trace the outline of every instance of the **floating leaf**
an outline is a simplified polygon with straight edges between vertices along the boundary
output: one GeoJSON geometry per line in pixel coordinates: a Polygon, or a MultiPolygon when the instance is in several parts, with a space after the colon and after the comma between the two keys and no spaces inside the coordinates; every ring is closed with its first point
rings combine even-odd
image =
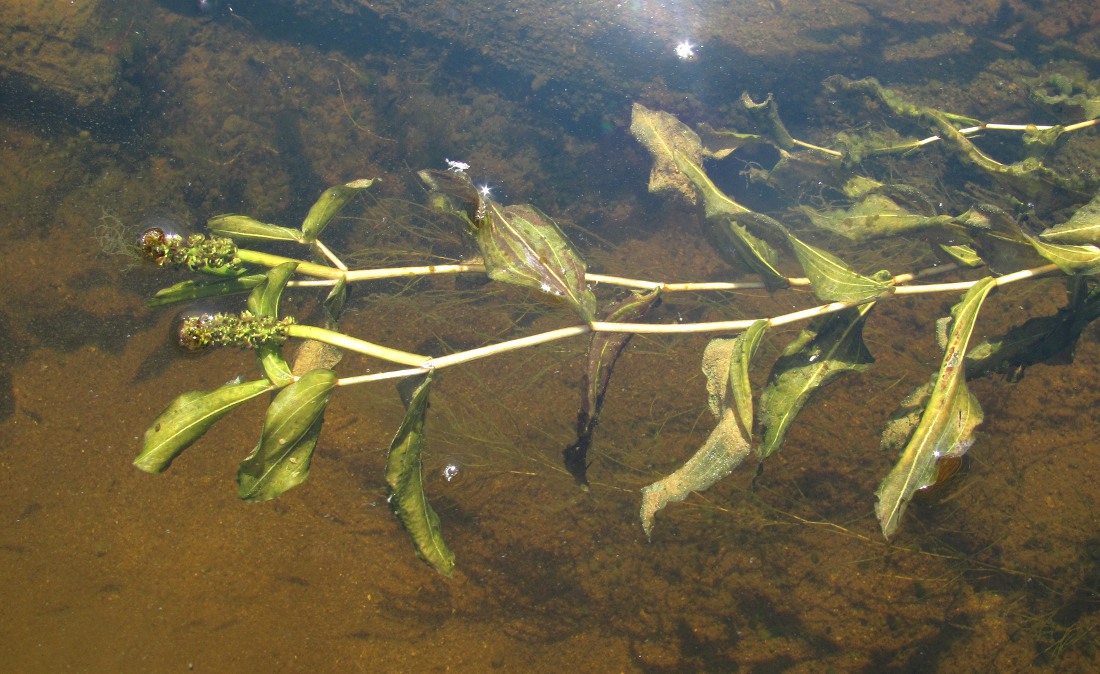
{"type": "Polygon", "coordinates": [[[477,222],[476,237],[489,277],[499,281],[532,288],[565,300],[587,321],[591,321],[595,312],[595,298],[585,281],[586,264],[551,218],[529,205],[516,205],[503,207],[486,197],[481,208],[483,212],[477,222]]]}
{"type": "Polygon", "coordinates": [[[315,241],[331,221],[355,195],[361,191],[370,187],[376,180],[370,179],[363,179],[332,187],[325,190],[311,208],[302,225],[300,240],[306,243],[311,243],[315,241]]]}
{"type": "Polygon", "coordinates": [[[307,373],[280,391],[267,409],[259,444],[238,467],[238,495],[242,500],[257,501],[270,500],[303,482],[308,476],[312,455],[318,439],[325,409],[336,385],[337,377],[333,370],[317,369],[307,373]]]}
{"type": "Polygon", "coordinates": [[[247,292],[266,279],[266,274],[248,274],[248,275],[216,280],[188,280],[160,290],[153,297],[146,301],[146,305],[150,307],[157,307],[211,297],[216,297],[247,292]]]}
{"type": "Polygon", "coordinates": [[[1062,244],[1091,244],[1100,245],[1100,194],[1096,194],[1089,203],[1077,210],[1071,218],[1066,222],[1046,230],[1039,235],[1043,241],[1062,244]]]}
{"type": "MultiPolygon", "coordinates": [[[[632,333],[595,332],[592,337],[588,349],[588,362],[581,391],[581,400],[577,423],[577,440],[563,451],[564,464],[580,485],[587,487],[587,455],[593,433],[597,424],[608,384],[615,364],[632,337],[632,333]]],[[[610,307],[604,320],[618,322],[635,321],[645,316],[659,301],[660,289],[656,288],[642,293],[633,293],[610,307]]]]}
{"type": "Polygon", "coordinates": [[[828,252],[806,244],[792,234],[788,234],[788,239],[805,273],[810,280],[815,296],[824,302],[841,302],[860,303],[891,291],[892,283],[884,279],[867,277],[857,273],[837,257],[828,252]]]}
{"type": "Polygon", "coordinates": [[[875,361],[862,340],[862,332],[866,316],[875,303],[868,303],[814,320],[788,347],[773,367],[769,382],[760,396],[758,413],[763,439],[757,450],[760,460],[764,460],[780,447],[785,434],[798,413],[815,392],[842,374],[866,370],[875,361]]]}
{"type": "Polygon", "coordinates": [[[207,227],[211,233],[237,239],[265,240],[270,241],[300,241],[301,235],[298,230],[271,224],[264,223],[244,215],[227,214],[214,217],[208,221],[207,227]]]}
{"type": "Polygon", "coordinates": [[[683,173],[676,156],[677,152],[694,164],[702,162],[702,146],[698,135],[674,116],[666,112],[653,111],[638,103],[633,103],[630,132],[652,154],[653,160],[648,189],[651,193],[672,192],[681,195],[689,204],[696,205],[696,191],[683,173]]]}
{"type": "MultiPolygon", "coordinates": [[[[288,281],[293,275],[298,265],[297,261],[291,261],[279,265],[269,270],[266,279],[253,290],[248,299],[248,310],[255,316],[265,316],[278,319],[279,315],[278,311],[279,301],[288,281]]],[[[295,379],[292,370],[282,355],[281,344],[266,344],[257,348],[257,354],[262,368],[269,379],[280,387],[289,385],[295,379]]]]}
{"type": "Polygon", "coordinates": [[[180,395],[156,418],[145,434],[141,452],[133,463],[138,469],[151,473],[158,473],[167,469],[176,456],[198,439],[228,412],[246,402],[274,388],[267,379],[238,383],[230,383],[212,391],[193,391],[180,395]]]}
{"type": "Polygon", "coordinates": [[[424,422],[428,404],[428,393],[434,376],[431,372],[421,377],[412,377],[405,381],[406,415],[391,444],[387,460],[386,479],[391,491],[390,502],[411,537],[418,555],[443,575],[451,576],[455,563],[454,555],[442,538],[439,518],[428,502],[424,491],[421,459],[424,431],[424,422]]]}
{"type": "Polygon", "coordinates": [[[996,285],[994,278],[988,277],[976,283],[952,309],[952,323],[942,363],[919,421],[897,463],[880,485],[876,493],[878,500],[875,508],[884,536],[888,538],[895,533],[906,505],[916,491],[933,483],[936,477],[936,460],[945,457],[961,457],[972,443],[974,430],[982,421],[981,407],[966,386],[964,360],[968,343],[982,303],[996,285]]]}
{"type": "Polygon", "coordinates": [[[641,524],[648,538],[651,534],[655,514],[669,503],[683,501],[692,491],[704,491],[726,476],[751,453],[750,442],[741,432],[737,416],[728,397],[730,361],[734,352],[734,339],[714,339],[708,345],[703,356],[703,371],[706,377],[711,409],[719,421],[701,448],[676,471],[660,480],[644,487],[640,513],[641,524]]]}

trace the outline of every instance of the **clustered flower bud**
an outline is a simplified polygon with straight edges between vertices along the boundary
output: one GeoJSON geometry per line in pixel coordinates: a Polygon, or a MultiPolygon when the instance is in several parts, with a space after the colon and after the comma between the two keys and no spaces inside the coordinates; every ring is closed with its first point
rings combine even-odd
{"type": "Polygon", "coordinates": [[[222,314],[204,314],[185,318],[179,328],[178,343],[182,349],[189,352],[196,352],[212,346],[235,346],[241,348],[252,349],[267,345],[282,344],[288,337],[288,327],[296,322],[293,316],[280,319],[269,316],[257,316],[248,311],[243,311],[240,315],[222,314]]]}
{"type": "Polygon", "coordinates": [[[201,234],[193,234],[187,237],[166,233],[162,229],[155,227],[145,231],[140,238],[140,246],[144,256],[159,266],[187,267],[191,271],[218,270],[226,270],[240,264],[235,243],[230,238],[216,237],[209,238],[201,234]]]}

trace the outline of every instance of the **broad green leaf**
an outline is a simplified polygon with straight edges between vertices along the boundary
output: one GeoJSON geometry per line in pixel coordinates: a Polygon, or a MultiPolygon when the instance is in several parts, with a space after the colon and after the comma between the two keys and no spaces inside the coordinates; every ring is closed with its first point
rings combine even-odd
{"type": "Polygon", "coordinates": [[[739,214],[718,214],[705,220],[705,230],[708,240],[718,253],[729,263],[734,266],[747,268],[760,276],[768,289],[773,290],[786,287],[790,284],[788,279],[778,268],[779,260],[778,253],[768,242],[753,234],[743,223],[770,225],[774,221],[760,214],[748,212],[739,214]]]}
{"type": "Polygon", "coordinates": [[[874,303],[870,302],[812,321],[788,347],[773,367],[769,382],[760,396],[758,416],[763,438],[756,451],[761,461],[779,449],[785,434],[799,412],[813,394],[843,373],[865,371],[875,361],[862,340],[862,332],[866,317],[874,303]]]}
{"type": "Polygon", "coordinates": [[[753,398],[750,380],[750,364],[768,326],[768,320],[761,319],[756,321],[744,332],[735,339],[734,347],[729,364],[728,380],[730,389],[729,396],[730,402],[736,413],[742,435],[751,442],[754,416],[753,398]]]}
{"type": "Polygon", "coordinates": [[[716,130],[705,122],[697,125],[696,130],[704,151],[707,155],[716,159],[722,159],[743,146],[758,144],[771,144],[766,138],[756,134],[749,134],[726,130],[716,130]]]}
{"type": "Polygon", "coordinates": [[[981,407],[966,386],[964,360],[969,340],[981,306],[996,284],[994,278],[986,277],[972,287],[952,310],[952,323],[943,360],[918,423],[895,466],[882,482],[876,492],[878,499],[875,510],[885,537],[889,538],[895,533],[908,502],[916,491],[933,483],[936,476],[936,460],[942,457],[962,456],[972,443],[974,430],[982,421],[981,407]]]}
{"type": "Polygon", "coordinates": [[[820,211],[804,206],[800,209],[816,227],[832,232],[854,241],[863,241],[877,238],[894,236],[948,224],[952,220],[951,216],[941,215],[928,216],[912,210],[885,193],[880,188],[865,195],[848,209],[820,211]]]}
{"type": "Polygon", "coordinates": [[[248,275],[210,281],[204,280],[188,280],[160,290],[147,301],[146,305],[150,307],[156,307],[211,297],[216,297],[247,292],[266,279],[266,274],[248,274],[248,275]]]}
{"type": "MultiPolygon", "coordinates": [[[[291,261],[279,265],[269,270],[264,281],[253,290],[248,299],[248,310],[255,316],[279,317],[278,309],[279,301],[288,281],[293,275],[298,265],[297,261],[291,261]]],[[[295,379],[290,367],[283,356],[281,345],[265,345],[257,348],[257,355],[266,377],[280,387],[287,386],[295,379]]]]}
{"type": "Polygon", "coordinates": [[[691,155],[675,149],[672,153],[672,158],[679,170],[703,198],[705,216],[709,218],[717,215],[750,213],[749,209],[736,202],[718,188],[706,174],[699,162],[694,160],[691,155]]]}
{"type": "Polygon", "coordinates": [[[978,204],[956,218],[955,222],[968,228],[972,231],[973,247],[992,272],[999,275],[1043,264],[1046,262],[1033,246],[1031,237],[1022,231],[1015,218],[1000,208],[989,204],[978,204]]]}
{"type": "Polygon", "coordinates": [[[653,160],[648,189],[651,193],[672,192],[680,195],[690,204],[696,204],[696,191],[687,177],[683,173],[676,156],[677,152],[691,162],[697,164],[702,161],[702,146],[698,135],[674,116],[669,113],[651,110],[640,104],[633,103],[630,132],[652,154],[653,160]]]}
{"type": "Polygon", "coordinates": [[[728,394],[730,388],[728,380],[731,359],[734,351],[734,339],[714,339],[708,345],[703,356],[703,371],[706,377],[710,409],[718,419],[718,423],[700,449],[673,473],[643,488],[643,496],[639,514],[643,529],[648,538],[651,534],[655,514],[669,503],[682,501],[692,492],[705,490],[727,475],[751,453],[750,441],[743,435],[728,394]]]}
{"type": "Polygon", "coordinates": [[[856,272],[840,259],[828,252],[806,244],[792,234],[788,234],[788,239],[805,273],[810,280],[815,296],[824,302],[841,302],[860,303],[891,291],[892,283],[888,281],[864,276],[856,272]]]}
{"type": "Polygon", "coordinates": [[[1038,253],[1043,257],[1059,267],[1059,269],[1068,275],[1079,275],[1086,276],[1100,273],[1100,247],[1091,244],[1075,245],[1048,243],[1029,237],[1030,242],[1038,253]]]}
{"type": "Polygon", "coordinates": [[[572,306],[586,321],[592,321],[595,311],[595,297],[585,282],[586,264],[550,217],[527,205],[503,207],[484,197],[476,237],[489,277],[499,281],[532,288],[562,299],[572,306]]]}
{"type": "Polygon", "coordinates": [[[425,416],[428,408],[428,395],[434,372],[406,380],[411,386],[407,390],[406,415],[390,446],[386,469],[386,480],[391,492],[390,502],[410,536],[419,556],[443,575],[451,576],[455,563],[454,555],[443,540],[439,518],[428,502],[424,490],[422,470],[422,455],[425,416]]]}
{"type": "Polygon", "coordinates": [[[262,501],[274,498],[303,482],[308,476],[312,455],[319,435],[325,409],[336,385],[337,377],[333,370],[317,369],[309,372],[281,390],[269,406],[265,418],[260,440],[257,446],[238,468],[238,495],[243,500],[262,501]]]}
{"type": "Polygon", "coordinates": [[[248,310],[257,316],[267,316],[278,319],[278,311],[279,301],[288,281],[293,275],[298,265],[296,260],[278,265],[267,272],[265,281],[255,287],[248,299],[248,310]]]}
{"type": "Polygon", "coordinates": [[[1066,222],[1044,231],[1038,236],[1044,241],[1062,244],[1091,244],[1100,245],[1100,194],[1097,194],[1089,203],[1077,210],[1071,218],[1066,222]]]}
{"type": "Polygon", "coordinates": [[[363,179],[332,187],[325,190],[311,208],[303,222],[300,240],[306,243],[311,243],[315,241],[331,221],[357,193],[370,187],[376,180],[370,179],[363,179]]]}
{"type": "Polygon", "coordinates": [[[939,249],[949,260],[962,267],[973,268],[982,266],[984,262],[971,246],[963,244],[950,245],[944,244],[939,244],[939,249]]]}
{"type": "Polygon", "coordinates": [[[297,230],[276,225],[264,223],[247,216],[234,214],[228,214],[215,217],[209,220],[207,226],[209,231],[220,236],[224,236],[236,239],[242,239],[276,241],[288,241],[299,242],[301,238],[301,233],[297,230]]]}
{"type": "MultiPolygon", "coordinates": [[[[602,407],[605,393],[615,364],[632,337],[632,333],[595,332],[589,343],[587,366],[581,391],[581,401],[577,421],[577,440],[563,451],[564,464],[580,486],[587,487],[587,454],[602,407]]],[[[633,293],[609,308],[603,321],[628,322],[640,320],[659,303],[660,289],[656,288],[645,292],[633,293]]]]}
{"type": "Polygon", "coordinates": [[[167,469],[176,456],[198,439],[228,412],[246,402],[274,388],[271,382],[263,380],[238,383],[230,383],[212,391],[192,391],[177,397],[154,421],[145,434],[141,452],[133,463],[138,469],[151,473],[158,473],[167,469]]]}

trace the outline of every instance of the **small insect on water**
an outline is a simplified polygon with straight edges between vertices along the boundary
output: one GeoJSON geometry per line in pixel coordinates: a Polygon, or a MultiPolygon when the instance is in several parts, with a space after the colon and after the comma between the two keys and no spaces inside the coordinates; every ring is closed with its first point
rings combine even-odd
{"type": "Polygon", "coordinates": [[[448,170],[458,173],[463,173],[470,168],[469,164],[461,161],[451,160],[447,157],[445,160],[448,166],[448,170]]]}

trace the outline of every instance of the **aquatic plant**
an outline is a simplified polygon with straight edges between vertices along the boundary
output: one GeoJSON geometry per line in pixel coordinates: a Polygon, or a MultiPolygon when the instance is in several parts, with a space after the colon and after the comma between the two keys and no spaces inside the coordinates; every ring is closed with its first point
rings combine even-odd
{"type": "Polygon", "coordinates": [[[455,562],[424,489],[422,467],[428,399],[437,373],[448,367],[589,334],[588,357],[575,442],[563,451],[565,467],[587,489],[588,453],[614,368],[632,335],[718,333],[702,354],[710,410],[718,422],[701,448],[677,470],[641,490],[640,521],[648,536],[660,509],[715,484],[752,455],[761,464],[782,447],[785,435],[813,394],[875,362],[861,335],[876,306],[897,296],[954,294],[959,299],[936,327],[942,356],[938,369],[904,398],[882,432],[882,445],[899,457],[877,488],[875,509],[884,537],[894,536],[910,499],[952,473],[972,444],[983,413],[967,382],[996,371],[1014,372],[1071,352],[1083,329],[1100,314],[1100,195],[1083,205],[1100,183],[1092,169],[1064,175],[1047,164],[1067,134],[1094,126],[1096,118],[1065,126],[991,124],[915,104],[874,81],[832,78],[825,83],[833,95],[871,100],[901,126],[926,128],[932,136],[898,141],[896,133],[839,133],[835,149],[794,139],[781,121],[775,101],[741,100],[750,131],[692,129],[671,115],[634,104],[631,131],[653,158],[649,189],[699,205],[713,246],[737,269],[758,276],[752,281],[675,283],[593,273],[554,220],[531,205],[502,205],[472,183],[463,166],[419,172],[434,208],[450,215],[469,236],[478,253],[462,263],[351,270],[319,238],[334,216],[374,181],[364,180],[325,189],[298,229],[265,223],[243,215],[219,215],[208,222],[209,235],[174,236],[152,228],[140,242],[145,256],[164,267],[185,267],[205,276],[163,289],[150,300],[156,305],[248,292],[247,308],[239,313],[192,316],[180,327],[180,343],[190,349],[229,345],[255,350],[261,375],[253,381],[233,381],[212,391],[191,391],[176,398],[149,427],[135,465],[146,472],[160,472],[227,413],[257,396],[272,394],[258,443],[238,469],[239,496],[252,502],[274,498],[307,479],[327,404],[338,388],[396,379],[407,411],[389,448],[385,477],[392,507],[408,531],[420,556],[442,574],[451,574],[455,562]],[[575,325],[436,357],[402,351],[339,331],[348,283],[442,274],[481,274],[561,304],[578,316],[575,325]],[[977,203],[955,214],[914,185],[877,182],[860,171],[872,158],[916,153],[936,143],[945,145],[963,168],[985,175],[1000,188],[1004,204],[977,203]],[[752,319],[666,324],[644,322],[661,299],[678,292],[720,293],[756,287],[777,295],[798,287],[810,290],[820,304],[803,310],[752,319]],[[794,197],[785,222],[750,209],[725,194],[708,175],[705,163],[752,145],[769,148],[778,159],[770,169],[753,168],[749,177],[786,194],[800,195],[808,182],[816,185],[815,208],[794,197]],[[1029,317],[998,337],[972,345],[975,328],[989,294],[1040,277],[1064,278],[1070,299],[1055,315],[1029,317]],[[925,270],[864,272],[815,242],[823,233],[834,242],[909,237],[941,260],[925,270]],[[325,289],[323,318],[316,326],[280,314],[280,299],[289,286],[325,289]],[[751,384],[750,369],[759,365],[758,347],[777,327],[806,324],[771,365],[766,385],[757,393],[751,384]],[[1005,165],[976,146],[974,135],[1017,131],[1026,145],[1023,160],[1005,165]],[[1036,233],[1016,216],[1026,201],[1080,206],[1061,223],[1036,233]],[[335,370],[342,351],[356,352],[397,365],[391,370],[340,377],[335,370]],[[300,244],[308,254],[298,259],[240,247],[247,242],[300,244]],[[281,350],[288,340],[304,340],[292,362],[281,350]],[[626,297],[605,298],[608,287],[627,288],[626,297]],[[951,274],[954,279],[932,284],[926,278],[951,274]]]}

